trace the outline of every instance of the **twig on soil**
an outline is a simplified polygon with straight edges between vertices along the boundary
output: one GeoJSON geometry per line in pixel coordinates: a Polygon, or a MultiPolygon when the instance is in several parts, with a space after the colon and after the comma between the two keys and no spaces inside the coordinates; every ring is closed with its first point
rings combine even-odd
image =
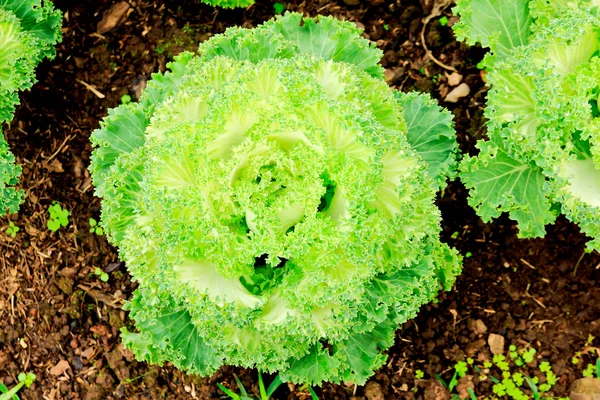
{"type": "Polygon", "coordinates": [[[441,67],[454,72],[458,71],[453,67],[445,64],[437,59],[428,48],[426,43],[425,36],[425,32],[427,25],[431,19],[441,15],[442,11],[446,8],[453,3],[453,0],[438,0],[440,1],[435,1],[435,3],[430,14],[422,20],[423,26],[420,35],[422,45],[426,53],[431,59],[435,63],[441,67]]]}
{"type": "Polygon", "coordinates": [[[75,136],[76,135],[70,135],[66,137],[58,148],[51,156],[46,159],[47,164],[48,163],[61,151],[68,141],[72,140],[75,136]]]}
{"type": "Polygon", "coordinates": [[[104,99],[106,96],[89,84],[81,80],[77,79],[77,82],[81,83],[83,85],[89,90],[101,99],[104,99]]]}
{"type": "Polygon", "coordinates": [[[576,263],[573,273],[573,276],[576,276],[577,270],[579,265],[583,258],[586,253],[585,250],[581,255],[576,263]]]}
{"type": "Polygon", "coordinates": [[[548,308],[541,302],[532,295],[528,292],[529,288],[530,288],[531,284],[528,284],[525,291],[525,295],[530,298],[543,308],[546,309],[548,308]]]}
{"type": "Polygon", "coordinates": [[[520,261],[524,263],[524,264],[530,268],[535,270],[537,268],[531,264],[524,259],[522,258],[520,258],[520,261]]]}
{"type": "Polygon", "coordinates": [[[122,307],[121,305],[122,299],[116,299],[107,295],[102,292],[80,284],[77,286],[82,289],[85,293],[89,295],[96,300],[100,301],[109,306],[116,309],[121,309],[122,307]]]}

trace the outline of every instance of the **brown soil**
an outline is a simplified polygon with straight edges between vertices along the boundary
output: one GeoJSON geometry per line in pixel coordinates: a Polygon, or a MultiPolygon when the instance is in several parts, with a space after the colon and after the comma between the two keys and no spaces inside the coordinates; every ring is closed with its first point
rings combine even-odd
{"type": "MultiPolygon", "coordinates": [[[[0,226],[7,226],[10,219],[22,229],[14,239],[1,231],[0,242],[0,380],[11,388],[19,372],[30,371],[38,376],[32,388],[22,390],[21,399],[205,399],[222,397],[217,382],[236,389],[234,374],[251,390],[257,391],[256,371],[226,367],[210,378],[190,377],[168,365],[161,367],[136,362],[120,343],[119,328],[131,323],[120,307],[136,287],[105,237],[90,233],[88,218],[99,219],[100,202],[93,194],[88,168],[91,149],[89,137],[109,108],[117,106],[124,93],[135,97],[152,72],[165,69],[165,63],[182,49],[194,50],[196,43],[233,25],[253,26],[274,16],[273,2],[261,0],[247,10],[219,11],[193,1],[169,0],[164,2],[130,1],[131,8],[116,28],[102,35],[96,34],[97,24],[116,0],[75,2],[56,0],[55,4],[65,12],[64,38],[55,61],[42,63],[38,70],[39,83],[24,95],[14,121],[4,131],[23,171],[21,184],[28,196],[19,213],[3,219],[0,226]],[[55,200],[71,212],[69,226],[54,234],[46,228],[47,208],[55,200]],[[93,272],[98,266],[110,275],[106,284],[93,272]]],[[[443,239],[465,254],[464,271],[452,292],[441,294],[438,302],[425,307],[417,318],[398,329],[396,344],[389,352],[389,361],[365,387],[326,384],[316,390],[321,399],[433,399],[448,396],[434,378],[437,373],[447,382],[457,361],[472,357],[480,364],[492,358],[487,342],[489,333],[502,334],[507,344],[538,349],[537,359],[550,361],[559,380],[551,394],[567,397],[569,385],[580,376],[585,363],[593,361],[588,336],[600,336],[600,256],[584,253],[584,238],[575,226],[562,219],[548,229],[547,239],[519,240],[513,223],[505,217],[491,224],[483,224],[466,204],[466,190],[458,183],[452,183],[438,202],[444,215],[443,239]],[[582,361],[575,366],[570,359],[583,349],[582,361]],[[416,369],[424,371],[425,379],[415,379],[416,369]]],[[[365,27],[365,35],[382,49],[390,83],[399,89],[430,92],[435,98],[444,98],[449,88],[443,69],[429,60],[419,40],[423,20],[431,11],[433,0],[346,0],[342,1],[309,0],[284,2],[286,9],[314,15],[318,13],[351,20],[365,27]]],[[[454,113],[462,150],[473,152],[474,142],[485,134],[482,116],[486,89],[476,65],[485,52],[456,42],[450,28],[434,17],[427,26],[426,40],[433,55],[461,72],[472,93],[449,107],[454,113]]],[[[308,391],[286,384],[275,394],[277,399],[309,398],[308,391]]],[[[492,396],[491,383],[474,376],[477,397],[492,396]]],[[[449,7],[444,13],[453,22],[449,7]]]]}

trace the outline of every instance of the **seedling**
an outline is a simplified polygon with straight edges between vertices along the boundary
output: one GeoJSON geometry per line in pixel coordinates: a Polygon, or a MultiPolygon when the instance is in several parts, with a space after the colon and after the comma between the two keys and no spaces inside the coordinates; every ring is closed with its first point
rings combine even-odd
{"type": "Polygon", "coordinates": [[[69,222],[69,211],[62,208],[55,200],[52,205],[48,209],[50,218],[47,222],[47,226],[50,231],[54,232],[58,231],[61,227],[66,227],[69,222]]]}
{"type": "Polygon", "coordinates": [[[15,238],[17,233],[20,229],[19,227],[15,225],[12,221],[9,222],[9,226],[6,230],[6,233],[12,237],[15,238]]]}
{"type": "MultiPolygon", "coordinates": [[[[259,370],[258,377],[260,397],[259,396],[258,400],[270,400],[273,394],[279,386],[283,383],[278,375],[269,386],[267,390],[265,388],[261,373],[259,370]]],[[[255,400],[255,398],[248,395],[247,391],[238,377],[234,375],[234,378],[238,386],[240,393],[241,394],[237,394],[225,387],[218,382],[217,385],[224,393],[234,400],[255,400]]]]}
{"type": "Polygon", "coordinates": [[[24,385],[29,388],[36,379],[36,375],[32,373],[26,373],[22,372],[17,376],[19,383],[9,390],[4,384],[0,383],[0,400],[19,400],[17,393],[24,385]]]}
{"type": "Polygon", "coordinates": [[[98,227],[98,222],[93,218],[89,218],[89,220],[90,230],[89,228],[90,233],[95,233],[100,236],[103,235],[103,230],[99,225],[98,227]]]}
{"type": "Polygon", "coordinates": [[[446,16],[442,16],[439,20],[439,24],[442,26],[447,26],[448,22],[448,18],[446,16]]]}
{"type": "Polygon", "coordinates": [[[96,267],[94,271],[94,275],[98,276],[101,281],[106,282],[109,280],[109,275],[100,268],[98,267],[96,267]]]}
{"type": "Polygon", "coordinates": [[[277,2],[275,4],[274,2],[273,8],[276,14],[281,14],[285,10],[285,6],[283,3],[277,2]]]}
{"type": "Polygon", "coordinates": [[[123,104],[127,104],[131,102],[132,100],[130,95],[126,94],[124,94],[121,98],[121,103],[123,104]]]}

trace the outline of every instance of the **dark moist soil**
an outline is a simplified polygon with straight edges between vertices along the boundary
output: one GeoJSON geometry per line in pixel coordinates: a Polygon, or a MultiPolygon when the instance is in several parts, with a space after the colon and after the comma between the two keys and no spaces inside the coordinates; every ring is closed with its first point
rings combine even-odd
{"type": "MultiPolygon", "coordinates": [[[[21,399],[209,399],[223,396],[216,383],[236,388],[233,377],[237,375],[248,389],[257,393],[257,371],[226,367],[210,378],[188,376],[169,365],[159,367],[136,362],[129,351],[122,348],[118,329],[131,322],[121,307],[135,288],[117,254],[104,237],[89,232],[89,218],[99,219],[100,203],[94,196],[88,170],[91,149],[89,137],[109,108],[116,107],[125,93],[135,99],[152,72],[163,71],[172,56],[234,25],[252,27],[274,16],[273,2],[261,0],[246,10],[223,11],[190,1],[149,2],[132,0],[125,18],[111,31],[98,35],[97,24],[116,1],[54,1],[65,13],[63,36],[55,61],[42,63],[38,70],[39,83],[22,95],[22,102],[11,125],[3,129],[23,171],[21,185],[28,195],[18,214],[3,219],[0,226],[6,227],[10,219],[21,228],[15,239],[0,231],[0,380],[11,388],[19,372],[28,371],[38,375],[33,387],[21,391],[21,399]],[[52,234],[46,227],[48,207],[55,200],[71,212],[69,227],[52,234]],[[98,267],[110,275],[106,284],[94,272],[98,267]]],[[[584,366],[595,359],[588,335],[600,336],[600,256],[583,252],[585,239],[576,226],[562,219],[548,229],[547,239],[518,240],[515,225],[506,217],[484,225],[467,205],[465,188],[459,183],[452,183],[438,202],[443,212],[443,239],[465,254],[464,271],[452,292],[441,294],[437,303],[426,306],[416,319],[398,328],[396,344],[389,352],[389,362],[363,387],[327,384],[315,390],[321,399],[447,399],[436,375],[449,382],[455,363],[472,356],[477,366],[492,359],[487,337],[493,333],[505,338],[505,351],[511,343],[522,349],[533,347],[538,351],[536,360],[526,372],[531,376],[541,373],[534,367],[541,359],[550,361],[559,380],[551,394],[567,397],[569,385],[582,374],[584,366]],[[584,352],[578,365],[571,362],[576,352],[584,352]],[[415,370],[423,371],[424,379],[415,379],[415,370]]],[[[417,90],[429,93],[441,101],[450,90],[445,70],[431,61],[420,42],[422,21],[432,10],[434,0],[347,0],[336,2],[307,0],[284,3],[286,9],[314,16],[318,13],[354,21],[384,52],[383,64],[389,84],[403,91],[417,90]]],[[[455,21],[447,7],[448,25],[442,26],[437,17],[430,20],[425,35],[428,47],[440,61],[457,69],[472,91],[456,104],[442,103],[453,111],[462,150],[473,153],[475,141],[485,135],[483,112],[486,89],[477,65],[485,51],[456,42],[449,26],[455,21]]],[[[279,399],[309,399],[307,390],[284,384],[275,396],[279,399]]],[[[492,396],[491,382],[470,371],[478,397],[492,396]]]]}

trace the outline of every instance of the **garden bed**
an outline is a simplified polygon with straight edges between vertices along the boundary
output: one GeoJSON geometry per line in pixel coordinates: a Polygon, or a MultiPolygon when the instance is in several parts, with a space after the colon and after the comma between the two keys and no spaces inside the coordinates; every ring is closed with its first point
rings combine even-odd
{"type": "MultiPolygon", "coordinates": [[[[235,24],[250,28],[274,16],[273,1],[259,1],[248,9],[225,11],[183,0],[159,2],[132,1],[121,21],[111,30],[98,34],[98,23],[117,1],[55,2],[65,15],[62,43],[57,47],[57,59],[41,64],[37,72],[39,81],[32,90],[24,93],[14,120],[3,130],[22,169],[21,186],[27,194],[19,213],[3,219],[1,226],[8,226],[10,220],[21,229],[14,238],[5,232],[0,233],[0,379],[10,388],[19,372],[28,371],[38,375],[35,384],[21,393],[21,399],[205,399],[222,397],[217,382],[235,389],[234,374],[249,388],[256,389],[257,371],[226,367],[208,379],[189,376],[171,366],[153,366],[136,362],[120,343],[119,328],[133,325],[121,308],[136,286],[105,237],[91,232],[89,218],[100,219],[100,201],[94,196],[88,168],[92,148],[88,138],[109,109],[119,105],[124,94],[136,99],[151,73],[165,70],[166,63],[182,50],[194,50],[197,44],[235,24]],[[69,225],[55,233],[47,229],[48,208],[54,200],[70,212],[69,225]]],[[[464,270],[453,291],[440,294],[438,302],[424,307],[416,319],[400,326],[387,363],[364,387],[328,384],[315,389],[321,399],[435,399],[447,396],[441,381],[450,382],[456,363],[471,358],[476,366],[493,360],[489,334],[503,337],[505,354],[512,344],[517,350],[536,349],[535,361],[522,371],[543,380],[537,364],[548,360],[559,380],[550,392],[556,396],[568,396],[570,384],[582,375],[586,365],[598,357],[595,337],[600,337],[600,255],[585,253],[585,238],[576,226],[561,218],[544,239],[518,240],[515,223],[504,217],[491,224],[483,224],[467,204],[465,187],[454,181],[438,199],[443,216],[443,240],[464,254],[464,270]]],[[[423,20],[433,11],[434,1],[347,0],[336,2],[308,0],[284,3],[286,10],[334,16],[356,22],[384,52],[383,64],[389,83],[400,90],[428,92],[454,113],[461,150],[473,153],[475,141],[485,136],[483,113],[486,90],[483,73],[476,67],[485,51],[456,42],[450,26],[453,21],[449,7],[444,10],[448,22],[432,17],[424,34],[432,55],[461,73],[471,92],[456,103],[442,102],[451,89],[446,70],[432,62],[420,42],[423,20]]],[[[477,397],[492,395],[492,379],[481,379],[483,373],[470,367],[457,393],[467,387],[472,376],[477,397]]],[[[306,389],[284,384],[276,394],[276,399],[310,398],[306,389]]]]}

